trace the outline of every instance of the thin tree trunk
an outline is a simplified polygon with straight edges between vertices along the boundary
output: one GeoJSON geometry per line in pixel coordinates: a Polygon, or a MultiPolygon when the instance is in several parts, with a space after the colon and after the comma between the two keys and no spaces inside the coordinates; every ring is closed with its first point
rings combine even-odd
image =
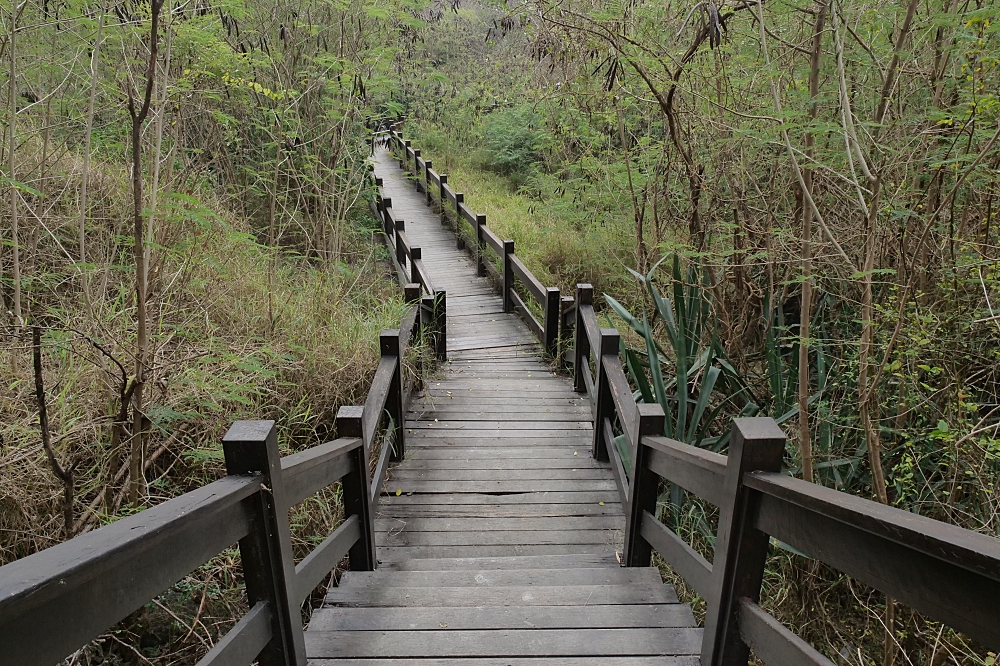
{"type": "Polygon", "coordinates": [[[58,461],[53,451],[47,414],[41,354],[41,329],[37,326],[32,326],[32,343],[34,378],[37,405],[38,409],[40,433],[44,450],[55,475],[63,484],[64,488],[63,508],[64,520],[64,539],[72,538],[73,527],[74,476],[73,472],[74,464],[64,468],[58,461]]]}
{"type": "MultiPolygon", "coordinates": [[[[809,421],[810,374],[809,369],[809,343],[812,306],[812,278],[811,269],[812,239],[812,209],[804,204],[802,214],[801,243],[801,256],[802,276],[798,365],[799,440],[803,479],[811,482],[814,478],[812,443],[809,421]]],[[[809,84],[810,88],[810,119],[815,121],[818,111],[816,101],[819,91],[820,62],[825,18],[828,5],[828,0],[819,0],[814,27],[809,84]]],[[[803,174],[807,197],[813,197],[813,169],[808,165],[803,174]]],[[[808,131],[804,138],[807,159],[811,165],[813,155],[814,135],[808,131]]]]}
{"type": "Polygon", "coordinates": [[[78,227],[79,257],[80,256],[82,288],[88,316],[91,327],[95,322],[95,315],[92,295],[90,290],[89,271],[86,265],[87,261],[86,242],[86,225],[88,206],[88,193],[91,146],[97,85],[97,69],[105,16],[105,9],[102,4],[95,42],[91,58],[91,83],[86,123],[83,170],[81,181],[80,204],[80,213],[78,227]]]}
{"type": "Polygon", "coordinates": [[[155,85],[159,15],[164,0],[151,0],[151,23],[149,41],[149,57],[144,95],[141,105],[137,110],[134,95],[129,91],[128,105],[131,121],[134,250],[136,285],[137,333],[136,373],[135,388],[133,396],[133,421],[129,465],[129,501],[135,507],[138,503],[142,480],[142,462],[145,434],[145,420],[143,412],[144,387],[146,382],[146,368],[149,349],[146,299],[147,295],[145,241],[145,221],[142,214],[143,190],[141,143],[142,128],[148,114],[155,85]]]}
{"type": "MultiPolygon", "coordinates": [[[[21,299],[22,295],[19,232],[19,190],[13,182],[9,186],[12,248],[13,311],[15,331],[19,333],[23,324],[21,299]]],[[[17,75],[16,46],[17,20],[21,7],[12,7],[12,18],[9,51],[10,65],[8,98],[9,106],[9,129],[8,133],[9,143],[8,153],[9,167],[8,178],[16,182],[15,135],[17,107],[16,79],[17,75]]],[[[12,353],[11,358],[12,368],[17,369],[17,353],[12,353]]]]}

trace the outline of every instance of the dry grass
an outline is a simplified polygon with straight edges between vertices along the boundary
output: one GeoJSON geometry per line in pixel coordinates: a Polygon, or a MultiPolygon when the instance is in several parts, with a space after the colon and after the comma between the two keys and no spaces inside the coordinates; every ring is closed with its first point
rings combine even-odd
{"type": "MultiPolygon", "coordinates": [[[[332,438],[334,415],[341,404],[361,404],[378,361],[378,330],[396,326],[404,309],[395,284],[385,277],[381,254],[366,231],[351,237],[350,249],[340,262],[319,264],[287,249],[276,251],[257,243],[252,222],[239,218],[208,188],[162,202],[157,222],[150,315],[153,365],[145,405],[154,430],[147,450],[146,489],[140,508],[161,502],[223,476],[221,437],[232,421],[245,418],[275,419],[284,453],[332,438]]],[[[68,160],[52,170],[64,179],[45,201],[29,202],[44,223],[24,229],[22,253],[27,324],[41,326],[46,399],[55,453],[64,466],[75,466],[74,516],[77,534],[135,511],[125,500],[127,456],[122,446],[112,446],[112,415],[117,411],[121,377],[116,361],[131,374],[134,362],[135,333],[131,249],[123,235],[129,205],[121,171],[103,164],[90,182],[93,220],[87,226],[90,282],[94,293],[94,318],[87,315],[78,266],[74,261],[79,163],[68,160]]],[[[30,334],[9,327],[0,353],[2,440],[0,444],[0,565],[62,541],[62,487],[42,451],[31,366],[30,334]]],[[[238,553],[234,548],[207,563],[73,658],[72,664],[194,663],[245,610],[238,553]]],[[[338,485],[302,503],[290,512],[297,557],[325,536],[341,519],[338,485]]]]}

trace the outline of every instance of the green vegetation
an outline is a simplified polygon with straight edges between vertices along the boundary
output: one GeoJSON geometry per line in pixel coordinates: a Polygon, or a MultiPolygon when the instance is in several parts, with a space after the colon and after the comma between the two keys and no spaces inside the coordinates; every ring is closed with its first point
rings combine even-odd
{"type": "MultiPolygon", "coordinates": [[[[1000,231],[997,212],[1000,190],[1000,5],[956,0],[633,3],[533,1],[512,5],[404,2],[177,3],[7,2],[0,7],[3,104],[1,295],[4,319],[0,518],[0,563],[189,489],[220,474],[218,441],[228,422],[241,417],[278,418],[288,450],[326,438],[337,405],[359,401],[376,360],[376,330],[396,322],[401,309],[369,243],[365,174],[369,132],[384,120],[400,120],[428,157],[542,280],[569,293],[577,282],[594,283],[607,321],[619,326],[635,395],[665,405],[670,435],[723,451],[729,417],[747,412],[779,416],[792,435],[785,468],[803,478],[990,534],[1000,535],[1000,231]],[[41,444],[33,367],[35,326],[50,421],[51,460],[41,444]],[[63,501],[66,471],[72,469],[69,522],[63,501]]],[[[780,618],[839,663],[992,663],[983,649],[844,577],[779,547],[769,566],[766,603],[780,618]]],[[[153,605],[89,648],[76,663],[194,663],[239,605],[237,556],[230,553],[178,585],[153,605]]],[[[664,488],[663,509],[698,547],[710,553],[713,513],[676,490],[664,488]]],[[[338,521],[334,494],[296,509],[297,539],[310,540],[338,521]]]]}
{"type": "MultiPolygon", "coordinates": [[[[1000,104],[1000,9],[990,3],[793,1],[776,3],[565,4],[538,0],[514,7],[448,15],[427,27],[394,97],[407,115],[406,132],[501,237],[516,239],[518,253],[543,281],[567,291],[577,282],[595,282],[607,318],[623,332],[623,350],[637,398],[660,402],[669,415],[666,434],[723,451],[730,416],[756,412],[780,417],[792,436],[785,464],[789,474],[997,536],[1000,474],[1000,344],[1000,248],[997,222],[1000,104]]],[[[777,615],[839,663],[985,663],[985,649],[796,554],[778,548],[770,566],[768,603],[777,615]]],[[[662,503],[705,553],[711,553],[711,511],[665,487],[662,503]]]]}

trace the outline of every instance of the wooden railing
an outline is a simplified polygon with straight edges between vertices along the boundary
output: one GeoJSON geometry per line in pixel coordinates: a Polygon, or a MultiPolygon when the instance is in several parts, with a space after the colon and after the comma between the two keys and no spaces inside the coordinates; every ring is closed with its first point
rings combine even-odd
{"type": "Polygon", "coordinates": [[[204,487],[0,568],[0,666],[20,666],[56,663],[105,631],[186,575],[238,541],[250,610],[200,662],[199,666],[258,662],[263,665],[306,664],[299,606],[348,553],[352,570],[373,570],[376,564],[367,466],[360,438],[346,437],[281,459],[274,421],[236,421],[222,440],[228,476],[204,487]],[[345,521],[319,546],[296,566],[292,557],[287,509],[336,481],[342,481],[345,521]]]}
{"type": "MultiPolygon", "coordinates": [[[[380,334],[381,358],[364,406],[341,406],[335,421],[339,439],[281,459],[274,421],[236,421],[222,440],[228,477],[0,568],[0,666],[50,666],[86,644],[148,602],[178,580],[238,542],[250,611],[198,662],[198,666],[307,666],[299,607],[347,555],[351,570],[372,571],[376,566],[373,507],[377,502],[390,460],[401,460],[405,444],[403,422],[410,387],[403,382],[403,360],[409,347],[422,336],[431,340],[437,358],[446,356],[445,297],[424,283],[406,284],[407,309],[399,327],[380,334]],[[344,521],[315,549],[296,565],[292,557],[288,510],[311,495],[339,481],[342,485],[344,521]],[[370,477],[369,455],[378,452],[378,460],[370,477]]],[[[407,258],[415,264],[420,257],[410,248],[407,258]]]]}
{"type": "MultiPolygon", "coordinates": [[[[455,230],[459,249],[471,246],[477,265],[478,276],[489,276],[502,294],[504,312],[517,312],[543,346],[547,353],[554,357],[559,353],[561,309],[564,305],[558,288],[544,286],[516,255],[513,240],[503,240],[487,226],[486,215],[474,213],[466,204],[463,193],[454,191],[449,184],[447,174],[440,174],[432,168],[432,162],[421,157],[421,151],[412,147],[410,140],[404,140],[399,132],[393,130],[388,133],[389,146],[400,156],[400,167],[413,175],[417,188],[426,194],[427,203],[439,203],[442,211],[442,222],[449,222],[449,209],[454,215],[455,230]],[[536,315],[519,293],[519,287],[537,306],[542,318],[536,315]],[[472,236],[468,238],[462,228],[467,224],[472,236]]],[[[393,219],[394,228],[398,228],[400,220],[393,219]]],[[[397,241],[397,256],[401,255],[397,241]]],[[[391,233],[387,224],[386,233],[391,233]]]]}
{"type": "Polygon", "coordinates": [[[663,437],[664,413],[659,404],[636,403],[619,358],[619,336],[615,329],[600,329],[593,305],[591,285],[578,285],[575,314],[574,383],[577,391],[589,395],[594,413],[594,457],[611,461],[626,516],[623,559],[624,566],[649,566],[654,550],[708,603],[701,659],[702,666],[746,666],[751,647],[757,658],[772,666],[832,666],[832,662],[759,607],[762,578],[771,537],[866,584],[996,651],[1000,644],[1000,540],[781,474],[787,438],[772,418],[734,418],[728,457],[663,437]],[[655,517],[661,481],[672,483],[719,508],[718,529],[711,563],[655,517]],[[625,439],[629,460],[624,460],[617,443],[625,439]]]}

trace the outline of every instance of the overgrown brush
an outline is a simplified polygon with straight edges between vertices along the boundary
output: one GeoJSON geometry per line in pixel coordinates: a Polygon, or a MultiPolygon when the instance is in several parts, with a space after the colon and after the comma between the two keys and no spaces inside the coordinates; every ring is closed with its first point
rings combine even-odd
{"type": "MultiPolygon", "coordinates": [[[[394,283],[384,274],[383,249],[372,244],[369,231],[357,231],[341,261],[321,262],[258,243],[250,223],[234,214],[205,187],[167,198],[155,224],[161,244],[151,275],[152,366],[146,414],[152,433],[144,460],[145,488],[139,506],[128,504],[128,448],[117,416],[132,371],[135,340],[131,271],[117,264],[130,253],[114,220],[128,205],[115,168],[102,165],[91,173],[91,202],[106,213],[88,226],[91,261],[82,266],[66,254],[77,224],[72,214],[77,163],[63,161],[64,197],[46,200],[38,239],[27,248],[31,280],[24,284],[24,311],[30,325],[40,327],[42,378],[55,460],[74,471],[71,532],[73,536],[200,486],[225,474],[220,438],[234,419],[277,420],[281,449],[286,453],[333,438],[333,419],[339,405],[362,403],[378,360],[378,331],[397,325],[404,308],[394,283]],[[88,309],[80,284],[82,271],[89,271],[92,303],[88,309]]],[[[0,373],[7,388],[0,396],[0,413],[4,414],[0,460],[0,564],[20,558],[64,540],[64,487],[43,451],[33,373],[30,327],[8,327],[0,354],[0,373]]],[[[230,550],[201,567],[76,657],[76,663],[192,663],[239,615],[245,596],[241,589],[238,551],[230,550]]],[[[341,519],[338,486],[295,506],[290,516],[296,557],[328,534],[341,519]]]]}

